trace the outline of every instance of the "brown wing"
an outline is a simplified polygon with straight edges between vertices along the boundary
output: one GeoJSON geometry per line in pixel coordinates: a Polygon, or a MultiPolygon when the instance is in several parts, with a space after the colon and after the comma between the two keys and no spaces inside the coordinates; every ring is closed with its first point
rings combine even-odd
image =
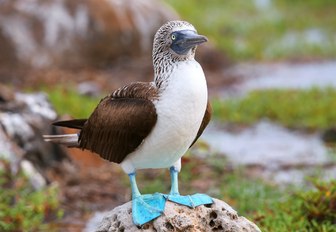
{"type": "Polygon", "coordinates": [[[103,158],[113,162],[119,163],[123,161],[126,156],[137,148],[149,134],[156,123],[157,117],[155,107],[151,100],[156,94],[156,89],[149,83],[134,83],[117,90],[109,96],[105,97],[101,101],[82,128],[79,138],[79,143],[81,148],[90,150],[98,154],[103,158]]]}
{"type": "Polygon", "coordinates": [[[196,137],[192,143],[190,147],[193,146],[193,145],[201,135],[208,124],[211,118],[212,113],[212,109],[211,105],[208,100],[206,109],[201,125],[197,134],[196,137]]]}

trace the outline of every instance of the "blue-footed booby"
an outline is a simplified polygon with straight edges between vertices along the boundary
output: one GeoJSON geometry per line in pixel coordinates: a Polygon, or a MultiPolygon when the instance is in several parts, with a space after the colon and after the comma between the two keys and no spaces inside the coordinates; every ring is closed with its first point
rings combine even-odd
{"type": "Polygon", "coordinates": [[[183,21],[170,21],[163,25],[154,36],[153,50],[152,55],[154,70],[154,82],[135,82],[120,88],[101,100],[89,118],[55,122],[53,125],[57,126],[75,128],[80,130],[79,134],[56,135],[45,135],[45,140],[83,149],[88,149],[98,154],[105,159],[120,164],[125,173],[129,175],[132,191],[132,212],[133,220],[136,225],[141,225],[160,216],[164,210],[166,199],[192,208],[202,204],[212,204],[212,198],[204,194],[197,194],[185,196],[180,196],[178,188],[178,174],[181,169],[181,158],[184,154],[197,140],[209,122],[211,115],[211,109],[208,99],[207,85],[204,73],[201,66],[194,58],[197,45],[207,42],[207,37],[198,34],[195,28],[190,23],[183,21]],[[163,194],[159,193],[142,195],[136,185],[136,170],[150,168],[169,168],[171,177],[171,190],[169,194],[163,194]]]}

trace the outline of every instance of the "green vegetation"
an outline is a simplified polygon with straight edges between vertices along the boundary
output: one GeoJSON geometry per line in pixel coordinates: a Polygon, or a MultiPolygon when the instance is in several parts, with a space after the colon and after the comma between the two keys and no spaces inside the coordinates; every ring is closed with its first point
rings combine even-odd
{"type": "Polygon", "coordinates": [[[239,214],[249,218],[257,224],[262,231],[282,232],[283,231],[310,231],[314,232],[321,231],[334,231],[334,225],[336,217],[336,181],[324,182],[315,180],[313,183],[315,188],[312,190],[299,190],[292,187],[284,190],[257,180],[250,180],[240,173],[237,172],[228,176],[223,182],[222,191],[223,197],[229,197],[228,202],[235,207],[239,214]]]}
{"type": "Polygon", "coordinates": [[[263,118],[267,118],[274,121],[291,128],[306,128],[311,129],[326,128],[335,126],[336,122],[336,111],[334,110],[336,106],[336,90],[331,88],[323,89],[313,88],[308,90],[263,90],[251,92],[246,96],[241,99],[215,100],[213,103],[214,114],[216,118],[226,122],[232,123],[251,124],[263,118]]]}
{"type": "Polygon", "coordinates": [[[47,219],[52,219],[62,215],[62,212],[57,210],[58,206],[57,189],[54,187],[45,188],[37,191],[32,188],[26,176],[20,171],[15,174],[11,174],[10,165],[5,161],[0,161],[0,231],[39,231],[47,229],[49,228],[45,223],[47,219]]]}
{"type": "Polygon", "coordinates": [[[51,104],[55,107],[56,111],[59,115],[63,115],[67,114],[75,118],[88,118],[100,100],[100,98],[93,98],[88,96],[80,95],[77,91],[70,87],[68,88],[63,88],[59,86],[52,89],[48,88],[44,88],[44,91],[48,94],[51,104]]]}
{"type": "Polygon", "coordinates": [[[256,59],[261,60],[270,59],[303,58],[317,58],[336,57],[336,42],[335,38],[336,30],[336,1],[332,0],[298,0],[294,1],[286,0],[282,0],[268,1],[271,3],[263,7],[257,7],[255,2],[268,2],[266,1],[226,0],[227,1],[217,0],[192,0],[188,1],[172,0],[166,0],[184,19],[189,21],[196,25],[199,31],[208,36],[213,43],[231,58],[236,59],[256,59]]]}
{"type": "Polygon", "coordinates": [[[285,192],[282,193],[285,200],[279,202],[275,199],[267,208],[259,208],[254,216],[255,221],[258,223],[263,231],[297,231],[320,232],[331,232],[335,231],[336,213],[336,181],[334,180],[327,182],[317,180],[313,180],[314,189],[307,191],[298,191],[294,192],[293,196],[289,197],[285,195],[285,192]]]}

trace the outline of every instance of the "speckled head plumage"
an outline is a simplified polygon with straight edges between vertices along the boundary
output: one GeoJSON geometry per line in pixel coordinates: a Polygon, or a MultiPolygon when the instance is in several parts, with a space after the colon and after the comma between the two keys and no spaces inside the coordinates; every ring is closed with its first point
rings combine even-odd
{"type": "Polygon", "coordinates": [[[172,42],[171,38],[171,34],[175,31],[182,30],[192,30],[196,32],[196,29],[189,23],[185,21],[169,21],[160,27],[156,33],[154,37],[153,48],[153,57],[158,54],[164,52],[165,50],[168,51],[170,46],[172,42]]]}
{"type": "Polygon", "coordinates": [[[193,25],[185,21],[169,21],[159,28],[154,37],[152,57],[153,59],[155,77],[156,81],[160,76],[170,72],[170,68],[173,68],[174,64],[180,62],[180,61],[193,60],[194,58],[197,45],[198,45],[207,41],[207,37],[197,34],[197,31],[193,25]]]}

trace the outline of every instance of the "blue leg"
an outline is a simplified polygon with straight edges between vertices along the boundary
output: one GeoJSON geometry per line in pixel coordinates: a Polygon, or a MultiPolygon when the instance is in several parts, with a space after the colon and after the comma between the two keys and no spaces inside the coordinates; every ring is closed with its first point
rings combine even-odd
{"type": "Polygon", "coordinates": [[[189,207],[194,208],[200,205],[208,204],[212,204],[213,202],[212,198],[207,195],[203,194],[197,193],[193,195],[182,196],[179,194],[178,187],[178,171],[174,168],[176,167],[172,167],[170,168],[171,182],[171,189],[170,193],[167,197],[168,200],[179,204],[188,206],[189,207]]]}
{"type": "Polygon", "coordinates": [[[178,171],[173,167],[171,167],[170,170],[171,184],[171,188],[170,195],[181,195],[179,194],[178,185],[178,171]]]}
{"type": "Polygon", "coordinates": [[[135,173],[134,173],[129,174],[129,175],[132,191],[132,215],[134,224],[140,226],[158,217],[163,213],[165,205],[166,200],[164,196],[163,195],[158,193],[152,194],[141,195],[136,183],[135,173]]]}

